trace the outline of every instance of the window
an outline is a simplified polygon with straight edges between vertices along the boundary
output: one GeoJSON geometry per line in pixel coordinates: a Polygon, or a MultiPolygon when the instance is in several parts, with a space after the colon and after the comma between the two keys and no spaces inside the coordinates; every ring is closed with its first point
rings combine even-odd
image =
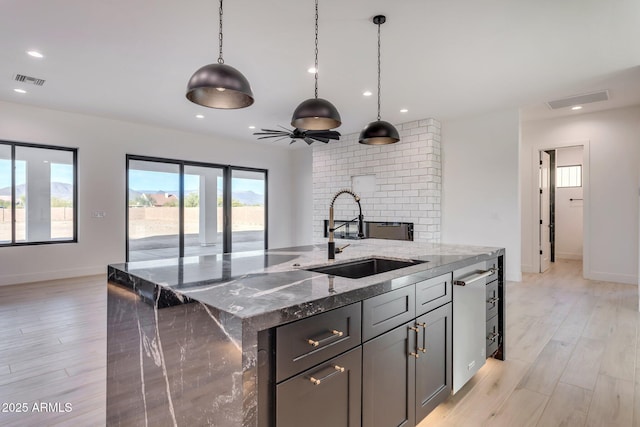
{"type": "Polygon", "coordinates": [[[127,155],[127,261],[137,261],[188,256],[196,256],[262,249],[267,248],[266,170],[127,155]]]}
{"type": "Polygon", "coordinates": [[[582,165],[575,165],[573,166],[560,166],[556,168],[556,187],[560,188],[567,187],[582,187],[582,165]]]}
{"type": "Polygon", "coordinates": [[[56,243],[77,241],[77,149],[30,144],[0,141],[0,246],[14,246],[28,244],[56,243]]]}

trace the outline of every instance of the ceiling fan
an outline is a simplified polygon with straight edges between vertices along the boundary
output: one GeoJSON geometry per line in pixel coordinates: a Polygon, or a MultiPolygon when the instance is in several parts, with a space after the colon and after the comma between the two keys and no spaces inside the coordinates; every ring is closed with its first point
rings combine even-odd
{"type": "Polygon", "coordinates": [[[256,139],[279,138],[274,141],[275,142],[288,138],[292,138],[290,144],[293,144],[298,139],[302,139],[309,145],[316,141],[319,142],[327,143],[331,140],[338,140],[341,136],[340,132],[328,130],[307,130],[296,128],[292,130],[279,126],[284,130],[261,129],[262,132],[255,132],[254,135],[262,135],[256,139]]]}

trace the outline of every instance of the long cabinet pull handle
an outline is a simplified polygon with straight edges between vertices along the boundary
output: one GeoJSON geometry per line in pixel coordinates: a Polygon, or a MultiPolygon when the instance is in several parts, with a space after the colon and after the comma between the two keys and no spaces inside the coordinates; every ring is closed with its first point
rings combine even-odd
{"type": "Polygon", "coordinates": [[[312,339],[307,339],[307,342],[314,347],[318,347],[319,345],[336,338],[344,336],[344,332],[336,330],[331,330],[329,335],[327,337],[316,339],[310,338],[312,339]]]}
{"type": "Polygon", "coordinates": [[[499,270],[495,268],[491,268],[481,273],[474,273],[467,276],[458,280],[454,280],[453,284],[459,286],[465,286],[474,282],[492,275],[499,270]]]}
{"type": "Polygon", "coordinates": [[[497,297],[492,297],[487,300],[487,303],[493,304],[497,303],[500,299],[497,297]]]}
{"type": "Polygon", "coordinates": [[[487,339],[493,342],[497,341],[496,340],[500,335],[499,333],[493,332],[487,336],[487,339]]]}
{"type": "Polygon", "coordinates": [[[418,346],[417,350],[423,353],[426,353],[427,349],[426,348],[426,323],[422,322],[418,322],[420,323],[417,323],[418,327],[422,327],[423,328],[422,333],[422,339],[423,343],[422,347],[418,346]]]}
{"type": "MultiPolygon", "coordinates": [[[[418,338],[419,332],[419,327],[415,326],[408,326],[409,333],[409,335],[411,331],[415,332],[415,346],[414,351],[408,351],[409,355],[409,356],[413,356],[415,359],[419,358],[418,338]]],[[[407,341],[408,345],[408,347],[410,346],[409,341],[407,341]]]]}
{"type": "Polygon", "coordinates": [[[310,382],[314,384],[315,385],[319,385],[324,381],[335,375],[345,372],[345,368],[338,365],[333,365],[334,371],[320,378],[311,377],[309,378],[310,382]]]}

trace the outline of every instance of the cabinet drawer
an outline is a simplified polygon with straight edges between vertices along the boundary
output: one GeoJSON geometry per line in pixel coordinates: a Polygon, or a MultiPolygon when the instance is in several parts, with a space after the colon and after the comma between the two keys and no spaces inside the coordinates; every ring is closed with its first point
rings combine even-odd
{"type": "Polygon", "coordinates": [[[416,316],[424,314],[452,300],[451,291],[452,293],[452,273],[442,275],[415,284],[416,302],[416,316]]]}
{"type": "Polygon", "coordinates": [[[497,315],[498,313],[499,302],[498,291],[498,281],[494,279],[494,281],[486,285],[486,318],[489,319],[497,315]]]}
{"type": "Polygon", "coordinates": [[[287,378],[354,347],[361,343],[361,303],[356,303],[307,318],[276,328],[276,381],[279,382],[287,378]]]}
{"type": "Polygon", "coordinates": [[[276,427],[328,427],[350,427],[361,426],[361,379],[362,347],[358,347],[350,351],[285,381],[276,386],[276,427]]]}
{"type": "Polygon", "coordinates": [[[498,316],[495,316],[486,322],[486,356],[489,357],[498,349],[502,337],[500,336],[498,326],[498,316]]]}
{"type": "Polygon", "coordinates": [[[368,340],[409,321],[415,318],[415,287],[410,285],[363,301],[363,328],[362,333],[363,341],[368,340]]]}

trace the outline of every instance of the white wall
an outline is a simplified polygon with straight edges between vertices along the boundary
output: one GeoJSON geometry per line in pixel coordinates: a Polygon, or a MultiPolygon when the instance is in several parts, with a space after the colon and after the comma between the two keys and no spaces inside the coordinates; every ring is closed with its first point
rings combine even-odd
{"type": "MultiPolygon", "coordinates": [[[[424,242],[440,242],[441,194],[441,167],[440,124],[437,120],[430,118],[395,125],[402,139],[395,144],[374,146],[358,144],[359,133],[343,135],[339,141],[313,145],[313,187],[314,209],[313,221],[314,237],[321,238],[324,234],[323,221],[328,218],[329,206],[333,195],[341,189],[352,188],[354,176],[371,180],[364,191],[354,189],[360,197],[364,218],[368,221],[389,221],[410,222],[414,224],[414,240],[424,242]]],[[[336,220],[348,220],[357,216],[357,207],[349,197],[340,197],[334,205],[336,220]]]]}
{"type": "Polygon", "coordinates": [[[521,281],[521,256],[519,174],[519,111],[514,109],[468,118],[442,122],[443,189],[442,242],[502,247],[506,248],[507,280],[521,281]]]}
{"type": "Polygon", "coordinates": [[[524,122],[522,126],[522,163],[530,166],[522,168],[522,243],[522,267],[536,269],[535,240],[532,214],[534,207],[532,172],[533,157],[539,148],[549,149],[558,146],[585,144],[585,158],[589,159],[589,165],[584,165],[589,184],[584,193],[584,258],[586,278],[626,283],[638,282],[638,228],[638,189],[640,154],[640,106],[540,121],[524,122]]]}
{"type": "MultiPolygon", "coordinates": [[[[555,199],[555,257],[559,259],[567,259],[582,260],[583,246],[583,200],[574,200],[577,199],[583,199],[583,187],[562,187],[556,188],[555,199]]],[[[556,167],[582,165],[583,161],[583,146],[571,147],[556,149],[556,167]]]]}
{"type": "MultiPolygon", "coordinates": [[[[300,245],[308,245],[313,243],[313,226],[312,222],[313,214],[313,157],[311,148],[304,144],[304,146],[293,150],[291,159],[292,165],[291,174],[292,178],[292,194],[298,199],[295,200],[297,207],[293,213],[293,230],[292,243],[297,246],[300,245]]],[[[304,143],[299,142],[300,146],[304,143]]]]}
{"type": "Polygon", "coordinates": [[[269,247],[291,246],[294,242],[293,215],[298,200],[292,192],[291,151],[285,148],[237,141],[85,115],[75,114],[4,102],[0,102],[0,139],[78,148],[79,232],[79,243],[0,248],[0,284],[7,284],[91,274],[104,273],[108,263],[123,262],[125,257],[125,154],[132,154],[207,162],[268,169],[269,235],[269,247]],[[104,219],[91,218],[92,211],[105,211],[108,215],[104,219]]]}

